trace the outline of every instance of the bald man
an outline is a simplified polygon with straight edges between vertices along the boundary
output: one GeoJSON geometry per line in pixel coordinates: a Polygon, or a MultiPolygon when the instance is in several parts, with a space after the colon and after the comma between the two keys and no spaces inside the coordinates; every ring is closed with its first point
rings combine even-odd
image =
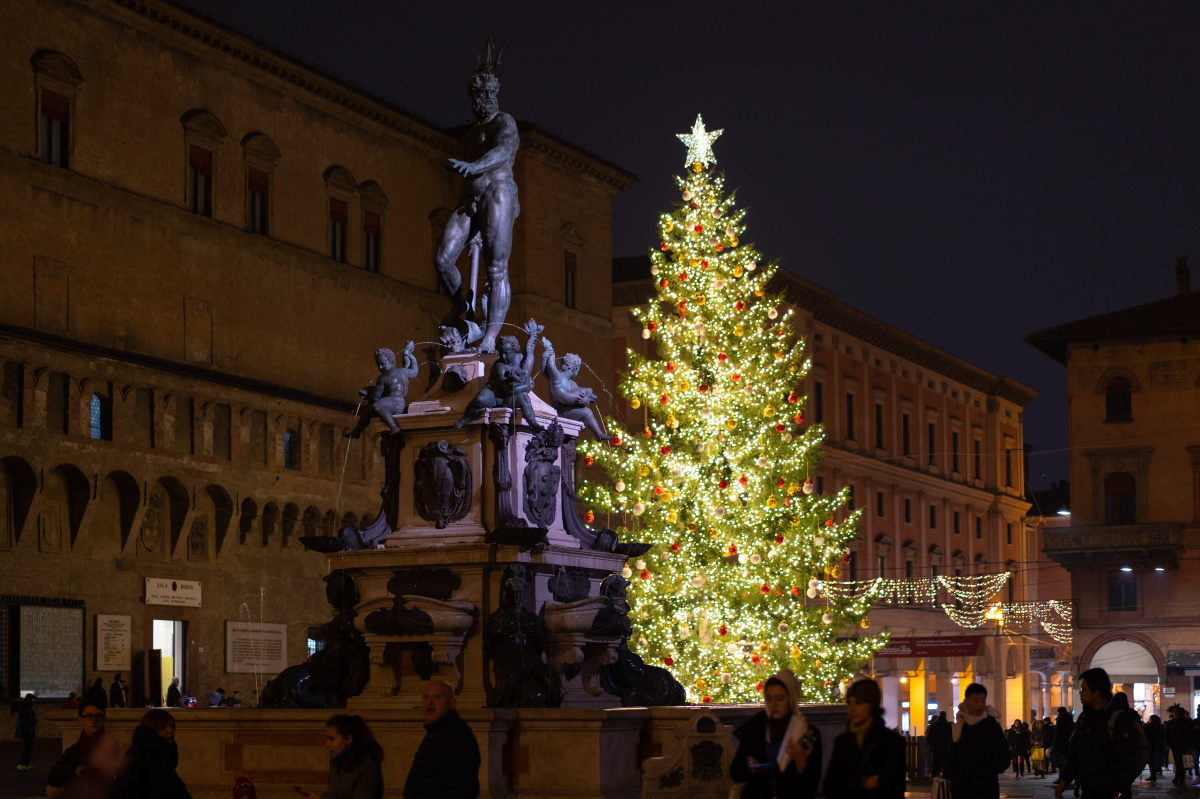
{"type": "Polygon", "coordinates": [[[481,760],[477,742],[470,728],[457,712],[455,691],[449,684],[436,680],[428,683],[423,692],[421,708],[427,732],[416,752],[405,784],[404,799],[422,799],[435,796],[441,799],[476,799],[479,794],[479,772],[481,760]]]}

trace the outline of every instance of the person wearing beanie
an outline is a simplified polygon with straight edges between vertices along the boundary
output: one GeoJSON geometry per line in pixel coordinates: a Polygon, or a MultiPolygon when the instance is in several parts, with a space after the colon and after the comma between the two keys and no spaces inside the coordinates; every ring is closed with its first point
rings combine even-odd
{"type": "Polygon", "coordinates": [[[836,738],[824,783],[825,796],[829,799],[904,799],[906,784],[906,743],[896,731],[887,728],[883,722],[882,695],[878,683],[870,679],[862,679],[853,683],[846,693],[848,729],[836,738]]]}
{"type": "Polygon", "coordinates": [[[735,783],[743,783],[740,799],[812,799],[820,782],[822,753],[819,731],[809,726],[799,707],[800,685],[793,671],[784,668],[765,681],[763,693],[765,708],[735,731],[739,746],[730,767],[731,777],[735,783]]]}
{"type": "Polygon", "coordinates": [[[949,769],[952,796],[971,797],[975,799],[1000,799],[999,774],[1007,769],[1011,760],[1009,745],[999,722],[999,713],[987,703],[987,688],[979,683],[972,683],[964,690],[964,701],[960,704],[957,719],[952,728],[949,769]]]}

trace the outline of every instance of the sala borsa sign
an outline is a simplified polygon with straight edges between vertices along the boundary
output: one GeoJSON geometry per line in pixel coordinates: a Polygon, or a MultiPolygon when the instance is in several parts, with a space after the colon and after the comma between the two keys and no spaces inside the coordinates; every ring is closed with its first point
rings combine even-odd
{"type": "Polygon", "coordinates": [[[146,577],[145,582],[145,604],[157,605],[201,607],[201,585],[199,581],[164,578],[146,577]]]}
{"type": "Polygon", "coordinates": [[[978,653],[981,636],[964,636],[952,638],[892,638],[885,647],[876,654],[875,658],[934,657],[973,657],[978,653]]]}

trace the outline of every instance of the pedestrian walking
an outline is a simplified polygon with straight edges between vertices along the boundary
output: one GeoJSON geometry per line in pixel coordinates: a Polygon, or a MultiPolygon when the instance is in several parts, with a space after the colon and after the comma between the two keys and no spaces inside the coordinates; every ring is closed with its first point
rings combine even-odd
{"type": "Polygon", "coordinates": [[[999,799],[999,774],[1007,769],[1011,758],[1009,746],[999,722],[999,713],[987,703],[987,688],[979,683],[972,683],[964,690],[964,701],[960,704],[957,719],[953,726],[950,765],[951,795],[955,797],[969,797],[973,799],[999,799]]]}
{"type": "Polygon", "coordinates": [[[1078,778],[1083,799],[1112,799],[1119,796],[1126,799],[1132,795],[1132,785],[1148,759],[1149,748],[1141,726],[1134,718],[1135,714],[1121,698],[1113,696],[1111,682],[1104,668],[1095,668],[1083,672],[1079,678],[1079,695],[1084,707],[1071,740],[1066,762],[1059,779],[1054,786],[1056,799],[1060,799],[1067,785],[1078,778]]]}
{"type": "Polygon", "coordinates": [[[835,739],[832,754],[824,780],[824,794],[829,799],[904,799],[906,779],[905,741],[898,733],[887,728],[883,720],[882,695],[878,682],[863,678],[853,683],[847,691],[847,729],[835,739]]]}
{"type": "Polygon", "coordinates": [[[1051,754],[1052,764],[1055,770],[1060,772],[1065,762],[1071,736],[1073,735],[1075,726],[1072,714],[1064,707],[1058,707],[1054,727],[1054,733],[1051,754]]]}
{"type": "Polygon", "coordinates": [[[946,761],[951,741],[951,724],[947,719],[945,711],[940,711],[927,728],[926,738],[931,760],[930,777],[944,776],[946,761]]]}
{"type": "MultiPolygon", "coordinates": [[[[329,779],[328,790],[320,795],[320,799],[382,799],[384,788],[381,766],[384,755],[383,751],[363,718],[359,715],[337,714],[326,720],[325,744],[330,756],[329,779]]],[[[298,790],[300,796],[311,799],[314,795],[298,790]]]]}
{"type": "Polygon", "coordinates": [[[1035,720],[1034,724],[1030,733],[1030,744],[1031,748],[1030,759],[1035,778],[1041,779],[1045,777],[1048,767],[1048,760],[1046,754],[1047,746],[1050,740],[1049,735],[1042,720],[1035,720]]]}
{"type": "Polygon", "coordinates": [[[191,799],[185,784],[176,773],[179,757],[175,736],[175,718],[164,709],[152,709],[143,715],[139,724],[134,730],[131,744],[122,767],[112,783],[110,795],[122,799],[191,799]]]}
{"type": "Polygon", "coordinates": [[[24,771],[32,770],[31,762],[33,745],[36,735],[37,716],[34,707],[36,696],[32,693],[27,693],[17,707],[15,737],[23,741],[23,747],[17,769],[24,771]]]}
{"type": "Polygon", "coordinates": [[[816,796],[821,774],[822,752],[819,731],[809,726],[799,706],[799,683],[791,669],[782,669],[767,680],[763,691],[765,708],[733,732],[739,745],[730,767],[730,775],[735,783],[744,783],[738,796],[744,799],[811,799],[816,796]]]}
{"type": "Polygon", "coordinates": [[[424,688],[421,707],[426,733],[415,754],[404,788],[404,799],[424,799],[429,796],[444,799],[477,799],[479,792],[478,776],[481,760],[478,745],[473,732],[456,710],[456,698],[452,686],[440,681],[431,681],[424,688]]]}
{"type": "Polygon", "coordinates": [[[122,674],[117,673],[114,678],[109,690],[109,707],[114,709],[119,708],[125,708],[129,706],[128,695],[128,686],[123,679],[122,674]]]}
{"type": "Polygon", "coordinates": [[[1168,720],[1165,725],[1165,742],[1171,753],[1173,772],[1173,784],[1177,786],[1183,785],[1187,770],[1184,763],[1184,758],[1189,756],[1191,720],[1186,711],[1178,703],[1168,708],[1168,720]]]}
{"type": "Polygon", "coordinates": [[[1151,715],[1144,729],[1150,751],[1149,767],[1150,771],[1149,781],[1153,782],[1158,780],[1162,775],[1166,752],[1165,747],[1166,736],[1165,731],[1165,726],[1158,715],[1151,715]]]}

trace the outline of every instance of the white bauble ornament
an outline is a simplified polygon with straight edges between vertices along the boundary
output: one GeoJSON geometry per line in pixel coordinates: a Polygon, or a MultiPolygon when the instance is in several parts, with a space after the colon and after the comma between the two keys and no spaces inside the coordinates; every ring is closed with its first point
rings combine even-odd
{"type": "Polygon", "coordinates": [[[762,560],[762,555],[755,553],[750,556],[750,560],[751,564],[756,565],[761,564],[762,560]]]}
{"type": "Polygon", "coordinates": [[[778,551],[773,549],[768,552],[767,556],[770,560],[776,558],[778,555],[778,551]]]}
{"type": "Polygon", "coordinates": [[[757,465],[761,468],[765,468],[769,463],[768,459],[764,456],[760,456],[757,460],[757,465]]]}
{"type": "Polygon", "coordinates": [[[682,200],[688,201],[692,199],[693,193],[689,190],[684,190],[682,193],[682,200]]]}
{"type": "Polygon", "coordinates": [[[807,586],[810,589],[817,589],[819,586],[819,581],[815,578],[813,578],[808,581],[807,586]]]}
{"type": "Polygon", "coordinates": [[[738,556],[738,564],[745,565],[748,561],[748,556],[744,553],[740,553],[738,556]]]}
{"type": "Polygon", "coordinates": [[[632,510],[635,515],[641,515],[645,510],[645,506],[643,502],[639,502],[634,505],[632,510]]]}
{"type": "Polygon", "coordinates": [[[805,495],[810,495],[814,492],[815,488],[815,484],[811,482],[807,481],[802,485],[802,490],[805,495]]]}
{"type": "Polygon", "coordinates": [[[754,262],[749,262],[744,265],[745,271],[751,272],[755,270],[758,265],[754,262]]]}
{"type": "Polygon", "coordinates": [[[778,317],[778,312],[774,307],[768,311],[768,318],[773,320],[778,317]]]}
{"type": "Polygon", "coordinates": [[[622,569],[621,574],[623,578],[629,579],[632,575],[632,571],[630,567],[627,566],[622,569]]]}
{"type": "Polygon", "coordinates": [[[693,577],[691,582],[693,587],[700,588],[704,586],[706,582],[706,577],[702,574],[698,574],[693,577]]]}
{"type": "Polygon", "coordinates": [[[677,466],[672,468],[671,473],[674,478],[678,478],[682,477],[682,473],[683,473],[681,468],[677,466]]]}
{"type": "Polygon", "coordinates": [[[814,539],[814,544],[817,546],[823,546],[825,542],[824,536],[816,536],[814,539]]]}
{"type": "Polygon", "coordinates": [[[623,480],[619,480],[615,483],[614,487],[617,492],[623,492],[626,486],[623,480]]]}
{"type": "Polygon", "coordinates": [[[809,598],[816,598],[818,593],[816,588],[808,588],[805,595],[809,598]]]}
{"type": "Polygon", "coordinates": [[[639,560],[635,562],[635,568],[640,571],[646,569],[646,564],[645,560],[639,560]]]}
{"type": "Polygon", "coordinates": [[[740,647],[736,642],[732,642],[727,645],[727,651],[732,655],[736,655],[740,654],[740,647]]]}
{"type": "Polygon", "coordinates": [[[782,634],[786,634],[790,629],[788,623],[781,622],[778,626],[778,631],[782,634]]]}
{"type": "Polygon", "coordinates": [[[822,622],[828,625],[832,623],[833,619],[833,615],[829,613],[825,613],[822,617],[822,622]]]}
{"type": "Polygon", "coordinates": [[[715,515],[719,517],[724,516],[725,512],[724,506],[717,506],[714,510],[715,515]]]}
{"type": "Polygon", "coordinates": [[[686,625],[684,625],[679,628],[679,638],[687,638],[690,634],[690,628],[686,625]]]}
{"type": "Polygon", "coordinates": [[[657,265],[652,265],[650,269],[651,274],[655,276],[659,275],[659,269],[657,265]]]}
{"type": "Polygon", "coordinates": [[[651,336],[651,331],[644,328],[642,332],[642,338],[648,340],[651,336]]]}
{"type": "Polygon", "coordinates": [[[731,683],[732,679],[732,675],[727,672],[722,672],[720,675],[720,679],[721,683],[727,685],[731,683]]]}

